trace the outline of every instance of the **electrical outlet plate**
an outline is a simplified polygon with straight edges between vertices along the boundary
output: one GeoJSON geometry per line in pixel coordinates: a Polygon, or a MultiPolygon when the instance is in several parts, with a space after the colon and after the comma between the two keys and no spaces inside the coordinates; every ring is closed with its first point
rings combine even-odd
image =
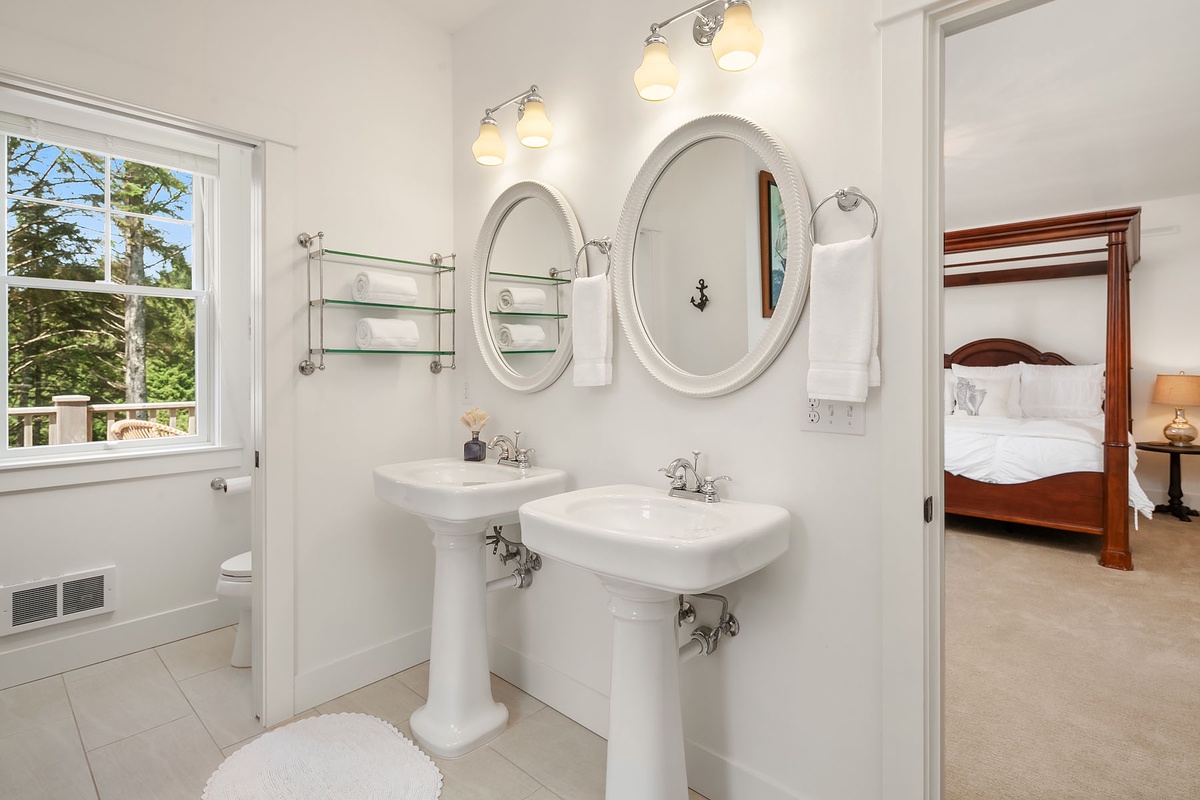
{"type": "Polygon", "coordinates": [[[472,399],[471,385],[469,379],[464,379],[462,383],[462,395],[461,399],[463,404],[469,406],[471,405],[472,399]]]}
{"type": "Polygon", "coordinates": [[[865,404],[815,399],[809,399],[809,406],[806,418],[802,419],[801,429],[808,431],[854,435],[865,435],[865,404]]]}

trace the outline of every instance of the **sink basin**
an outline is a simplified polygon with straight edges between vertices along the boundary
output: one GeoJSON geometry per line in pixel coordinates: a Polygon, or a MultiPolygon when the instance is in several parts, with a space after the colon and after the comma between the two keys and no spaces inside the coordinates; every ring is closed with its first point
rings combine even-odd
{"type": "Polygon", "coordinates": [[[668,496],[665,487],[652,488],[635,485],[613,485],[563,493],[526,503],[519,509],[523,543],[538,554],[589,570],[599,575],[677,594],[692,594],[709,591],[752,573],[779,557],[789,547],[790,513],[782,507],[726,500],[712,504],[668,496]]]}
{"type": "Polygon", "coordinates": [[[411,513],[425,518],[457,523],[474,522],[481,530],[489,524],[515,523],[517,509],[521,504],[562,491],[566,485],[566,473],[558,469],[535,466],[523,471],[513,467],[483,462],[468,462],[452,457],[379,466],[374,471],[375,494],[381,499],[411,513]]]}

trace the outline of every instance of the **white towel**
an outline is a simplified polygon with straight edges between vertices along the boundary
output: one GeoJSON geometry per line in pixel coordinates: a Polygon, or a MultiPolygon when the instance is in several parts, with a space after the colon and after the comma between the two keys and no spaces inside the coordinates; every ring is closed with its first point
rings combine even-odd
{"type": "Polygon", "coordinates": [[[604,386],[612,383],[612,312],[607,274],[598,276],[578,278],[573,281],[572,295],[573,377],[575,386],[604,386]]]}
{"type": "Polygon", "coordinates": [[[501,347],[527,347],[544,343],[546,338],[544,329],[537,325],[501,324],[496,335],[497,341],[501,347]]]}
{"type": "Polygon", "coordinates": [[[406,304],[414,303],[419,295],[416,280],[412,276],[383,273],[361,272],[356,275],[351,295],[355,301],[406,304]]]}
{"type": "Polygon", "coordinates": [[[415,321],[407,319],[362,318],[358,322],[356,333],[356,344],[361,349],[372,350],[413,349],[419,344],[419,333],[415,321]]]}
{"type": "Polygon", "coordinates": [[[875,240],[869,237],[828,245],[813,245],[809,310],[810,315],[808,393],[809,398],[852,402],[865,402],[869,386],[878,386],[880,382],[878,351],[878,297],[875,240]]]}
{"type": "Polygon", "coordinates": [[[523,312],[536,313],[543,311],[546,300],[546,295],[544,290],[534,287],[511,287],[500,290],[498,298],[498,310],[502,312],[519,313],[523,312]]]}

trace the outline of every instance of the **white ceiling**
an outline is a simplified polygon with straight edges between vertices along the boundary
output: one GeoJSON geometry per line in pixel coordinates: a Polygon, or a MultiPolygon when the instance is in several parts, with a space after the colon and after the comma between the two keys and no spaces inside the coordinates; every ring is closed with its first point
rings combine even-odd
{"type": "Polygon", "coordinates": [[[1153,199],[1200,193],[1200,0],[1057,0],[947,39],[946,48],[945,95],[945,188],[947,229],[1125,205],[1153,199]]]}
{"type": "Polygon", "coordinates": [[[451,34],[500,3],[500,0],[394,0],[395,4],[407,12],[440,30],[451,34]]]}

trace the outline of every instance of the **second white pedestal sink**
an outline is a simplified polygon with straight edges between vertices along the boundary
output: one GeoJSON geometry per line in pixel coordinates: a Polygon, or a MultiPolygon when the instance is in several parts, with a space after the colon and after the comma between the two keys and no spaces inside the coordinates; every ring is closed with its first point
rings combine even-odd
{"type": "Polygon", "coordinates": [[[521,468],[447,458],[386,465],[374,469],[375,493],[381,499],[422,518],[433,531],[436,553],[428,703],[413,713],[410,723],[415,739],[432,754],[450,759],[467,754],[500,733],[507,723],[507,708],[492,699],[487,651],[484,539],[489,526],[515,523],[520,504],[565,490],[567,475],[561,470],[543,467],[521,468]]]}
{"type": "Polygon", "coordinates": [[[523,504],[520,509],[523,544],[541,555],[594,572],[610,594],[614,625],[606,793],[607,800],[686,800],[688,794],[683,745],[676,635],[678,595],[704,593],[743,577],[769,564],[788,549],[790,516],[786,508],[727,500],[712,504],[667,496],[665,488],[617,485],[568,492],[523,504]]]}

